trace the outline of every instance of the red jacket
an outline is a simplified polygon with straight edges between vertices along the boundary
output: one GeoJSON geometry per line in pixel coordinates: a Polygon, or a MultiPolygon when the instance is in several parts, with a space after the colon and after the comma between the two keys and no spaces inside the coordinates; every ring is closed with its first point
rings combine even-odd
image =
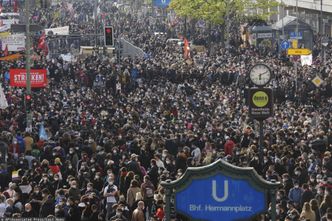
{"type": "Polygon", "coordinates": [[[228,139],[224,145],[224,148],[225,156],[230,155],[232,156],[233,154],[233,148],[235,147],[235,143],[230,139],[228,139]]]}

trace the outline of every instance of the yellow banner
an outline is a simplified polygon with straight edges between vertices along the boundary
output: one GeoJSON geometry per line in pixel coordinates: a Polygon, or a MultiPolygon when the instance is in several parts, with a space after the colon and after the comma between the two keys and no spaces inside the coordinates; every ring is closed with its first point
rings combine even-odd
{"type": "Polygon", "coordinates": [[[0,61],[11,61],[16,60],[22,57],[22,55],[18,53],[16,54],[15,54],[3,57],[0,58],[0,61]]]}
{"type": "Polygon", "coordinates": [[[1,32],[0,34],[0,38],[3,37],[7,37],[11,35],[11,33],[9,32],[1,32]]]}

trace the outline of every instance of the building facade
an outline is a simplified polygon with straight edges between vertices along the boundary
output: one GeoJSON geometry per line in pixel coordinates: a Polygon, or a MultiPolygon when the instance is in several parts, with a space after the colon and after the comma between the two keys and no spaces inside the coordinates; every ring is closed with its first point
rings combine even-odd
{"type": "Polygon", "coordinates": [[[271,23],[279,20],[283,17],[288,15],[297,17],[301,20],[310,25],[317,34],[319,32],[325,35],[332,36],[332,0],[277,0],[282,4],[277,8],[278,13],[274,16],[271,16],[271,23]],[[320,23],[322,23],[322,27],[320,27],[320,23]]]}

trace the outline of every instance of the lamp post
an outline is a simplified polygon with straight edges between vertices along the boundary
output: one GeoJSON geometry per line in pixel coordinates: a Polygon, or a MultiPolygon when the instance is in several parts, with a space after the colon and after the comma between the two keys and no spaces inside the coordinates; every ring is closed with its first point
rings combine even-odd
{"type": "Polygon", "coordinates": [[[320,0],[320,30],[319,31],[321,35],[325,34],[323,32],[324,29],[323,28],[323,0],[320,0]]]}
{"type": "MultiPolygon", "coordinates": [[[[31,71],[30,62],[30,58],[31,54],[30,52],[31,48],[30,39],[30,5],[29,1],[31,0],[27,0],[25,1],[26,17],[26,97],[29,96],[31,96],[31,80],[30,69],[31,71]]],[[[32,132],[32,114],[30,108],[28,110],[26,107],[26,131],[28,132],[32,132]]],[[[25,103],[27,102],[26,100],[25,103]]]]}
{"type": "Polygon", "coordinates": [[[322,57],[323,63],[325,66],[326,62],[326,48],[328,45],[329,41],[327,37],[325,35],[324,38],[323,36],[321,40],[322,52],[322,57]]]}

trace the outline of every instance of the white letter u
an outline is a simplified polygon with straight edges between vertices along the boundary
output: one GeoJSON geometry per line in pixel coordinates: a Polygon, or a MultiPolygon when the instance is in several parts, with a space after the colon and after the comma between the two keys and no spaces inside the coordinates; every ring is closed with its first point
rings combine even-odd
{"type": "Polygon", "coordinates": [[[216,180],[212,180],[212,196],[214,200],[218,202],[222,202],[226,201],[228,197],[229,191],[228,181],[226,179],[224,182],[224,194],[222,198],[218,197],[217,194],[217,184],[216,180]]]}

